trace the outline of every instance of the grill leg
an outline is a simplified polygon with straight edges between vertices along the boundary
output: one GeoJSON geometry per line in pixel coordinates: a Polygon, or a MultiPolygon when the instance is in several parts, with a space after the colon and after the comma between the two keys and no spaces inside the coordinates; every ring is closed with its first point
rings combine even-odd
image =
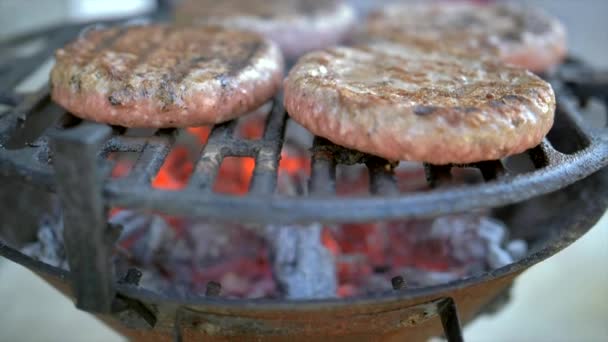
{"type": "Polygon", "coordinates": [[[104,178],[109,170],[102,170],[98,162],[98,154],[101,144],[106,141],[111,132],[109,127],[88,123],[84,123],[74,128],[63,131],[53,136],[53,164],[56,174],[57,188],[63,211],[64,221],[64,239],[67,257],[70,266],[72,287],[75,295],[77,307],[88,312],[110,313],[114,297],[113,276],[111,260],[111,241],[107,221],[107,210],[102,195],[104,178]]]}
{"type": "Polygon", "coordinates": [[[464,341],[460,322],[457,311],[456,304],[452,298],[447,298],[439,303],[439,313],[443,328],[445,337],[448,342],[462,342],[464,341]]]}

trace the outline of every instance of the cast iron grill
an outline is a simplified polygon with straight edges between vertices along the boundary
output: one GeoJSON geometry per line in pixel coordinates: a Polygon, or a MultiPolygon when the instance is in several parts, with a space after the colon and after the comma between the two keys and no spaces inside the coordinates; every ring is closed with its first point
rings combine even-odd
{"type": "MultiPolygon", "coordinates": [[[[602,96],[606,103],[605,81],[595,79],[592,85],[584,79],[585,66],[574,62],[567,64],[568,68],[549,77],[558,93],[557,127],[540,145],[526,152],[534,164],[534,170],[516,174],[499,159],[470,165],[424,165],[431,191],[399,194],[392,164],[385,160],[345,149],[317,137],[312,148],[312,171],[306,196],[285,196],[276,194],[278,165],[288,118],[279,97],[275,98],[261,140],[249,140],[236,137],[237,120],[215,126],[200,155],[186,189],[179,191],[168,191],[152,188],[151,182],[173,147],[178,130],[164,129],[144,138],[124,135],[126,129],[78,120],[50,101],[47,86],[34,94],[22,95],[13,92],[14,87],[57,48],[77,35],[82,26],[77,25],[55,30],[44,49],[22,62],[15,61],[0,69],[1,103],[9,107],[0,117],[0,175],[18,178],[52,192],[57,192],[62,200],[66,220],[65,237],[71,269],[71,279],[80,309],[97,312],[112,312],[116,305],[116,289],[120,288],[121,295],[143,296],[115,284],[111,271],[106,207],[116,207],[151,210],[169,215],[199,217],[223,221],[239,220],[258,223],[353,222],[431,217],[482,208],[492,208],[516,203],[561,189],[586,177],[608,164],[608,135],[605,128],[589,127],[578,108],[577,102],[589,96],[602,96]],[[241,197],[213,193],[212,188],[224,157],[255,157],[255,167],[248,194],[241,197]],[[337,165],[361,162],[367,166],[370,177],[369,196],[343,197],[335,195],[337,165]],[[454,167],[472,167],[480,170],[486,183],[442,188],[441,183],[451,177],[450,170],[454,167]],[[105,157],[114,152],[132,152],[139,156],[127,178],[113,179],[108,177],[112,165],[105,157]],[[15,145],[16,137],[43,125],[51,117],[59,118],[58,122],[48,124],[40,135],[24,146],[15,145]]],[[[460,332],[453,301],[449,298],[433,302],[445,323],[446,336],[457,341],[460,332]]]]}
{"type": "MultiPolygon", "coordinates": [[[[292,197],[275,194],[278,166],[287,116],[278,98],[274,100],[272,111],[268,118],[263,138],[259,140],[248,140],[235,137],[236,120],[215,126],[201,154],[187,188],[178,192],[152,188],[151,182],[173,146],[176,130],[163,128],[150,137],[131,137],[120,134],[125,130],[89,122],[79,123],[67,129],[59,126],[53,127],[44,135],[22,148],[12,150],[0,148],[0,165],[2,174],[21,177],[52,192],[56,190],[57,178],[51,164],[53,159],[62,157],[52,153],[49,145],[50,137],[76,142],[94,135],[101,147],[99,152],[103,157],[113,152],[132,152],[140,154],[136,164],[126,179],[106,179],[103,186],[105,199],[110,206],[140,209],[149,209],[172,215],[180,215],[225,220],[247,220],[260,223],[323,222],[351,222],[406,218],[422,218],[476,209],[502,206],[551,192],[573,183],[600,169],[608,163],[608,143],[605,129],[588,127],[576,106],[575,99],[558,83],[554,83],[558,93],[557,120],[566,124],[568,131],[559,133],[576,144],[577,151],[571,154],[559,152],[548,139],[527,152],[534,164],[535,170],[522,174],[511,174],[500,159],[468,165],[444,166],[426,165],[427,180],[434,189],[430,191],[399,194],[391,165],[388,161],[355,152],[355,157],[344,158],[344,154],[353,155],[350,151],[333,145],[324,139],[316,138],[313,148],[312,175],[309,184],[309,196],[292,197]],[[249,192],[246,196],[232,196],[214,193],[212,189],[220,165],[225,157],[254,157],[256,164],[249,192]],[[347,161],[366,163],[370,176],[370,195],[357,198],[335,196],[336,165],[347,161]],[[452,167],[477,167],[485,177],[486,183],[452,188],[435,187],[438,180],[448,178],[452,167]]],[[[0,118],[4,143],[20,124],[31,117],[48,115],[50,111],[62,111],[48,99],[48,89],[44,89],[20,101],[0,118]]],[[[65,156],[78,165],[83,158],[76,157],[71,150],[65,156]]],[[[65,114],[64,121],[78,121],[65,114]]]]}
{"type": "MultiPolygon", "coordinates": [[[[224,220],[247,220],[261,223],[322,222],[357,222],[387,219],[432,217],[445,214],[506,205],[551,192],[578,181],[608,164],[608,137],[605,128],[589,127],[576,105],[579,97],[605,96],[606,75],[595,73],[580,62],[571,61],[559,72],[547,77],[555,88],[558,101],[556,131],[535,148],[526,152],[533,161],[535,169],[523,174],[513,174],[499,159],[470,165],[425,166],[428,183],[435,189],[427,192],[398,194],[392,165],[385,160],[334,146],[324,139],[317,138],[312,149],[312,172],[307,196],[282,196],[275,194],[278,167],[287,118],[279,96],[273,100],[273,107],[267,121],[262,139],[252,140],[237,138],[234,133],[238,120],[215,126],[201,154],[187,188],[179,192],[154,189],[149,185],[172,148],[177,130],[163,129],[148,137],[129,137],[124,135],[125,129],[87,122],[81,123],[50,101],[48,86],[29,96],[15,93],[15,86],[52,55],[55,50],[76,36],[86,26],[81,24],[56,28],[42,34],[17,38],[0,45],[5,52],[29,39],[46,39],[45,46],[33,55],[4,64],[0,72],[0,102],[11,107],[0,116],[0,173],[6,175],[17,176],[51,191],[57,189],[57,178],[52,167],[53,153],[49,147],[50,137],[78,142],[94,132],[101,157],[114,152],[131,152],[139,154],[137,163],[126,179],[106,179],[103,185],[104,199],[110,206],[153,210],[169,214],[224,220]],[[219,167],[226,157],[255,157],[255,170],[247,196],[228,196],[214,193],[212,189],[219,167]],[[370,196],[355,198],[341,198],[335,195],[336,165],[346,163],[363,163],[367,165],[370,177],[370,196]],[[11,138],[26,121],[34,121],[27,126],[40,127],[34,122],[62,116],[62,120],[26,146],[11,149],[11,138]],[[455,188],[434,187],[442,180],[449,178],[451,167],[472,167],[480,170],[486,183],[455,188]],[[560,151],[553,146],[552,135],[566,139],[567,149],[560,151]]],[[[67,156],[78,165],[81,158],[67,156]]]]}
{"type": "MultiPolygon", "coordinates": [[[[428,192],[398,194],[393,172],[389,162],[364,155],[358,160],[367,163],[370,175],[370,196],[355,198],[340,198],[335,195],[336,152],[342,150],[319,138],[315,140],[309,196],[296,197],[276,195],[277,170],[283,138],[286,116],[279,99],[275,102],[262,140],[248,140],[233,137],[236,121],[218,125],[214,128],[196,166],[195,171],[186,189],[178,192],[153,189],[150,184],[169,152],[175,139],[176,130],[162,130],[147,138],[125,136],[107,126],[86,122],[68,129],[54,127],[50,132],[23,148],[15,150],[0,149],[0,167],[4,175],[18,176],[52,191],[57,187],[55,175],[50,162],[54,158],[48,145],[50,136],[77,141],[94,134],[102,145],[101,156],[113,152],[139,152],[137,163],[126,179],[106,180],[104,187],[105,198],[110,206],[155,210],[172,215],[182,215],[223,220],[248,220],[261,223],[280,223],[317,221],[349,222],[433,216],[481,208],[502,206],[554,191],[579,180],[598,170],[608,162],[605,130],[597,130],[586,126],[571,99],[562,92],[559,98],[558,120],[567,120],[572,138],[582,141],[584,146],[574,154],[565,154],[556,150],[548,140],[528,152],[537,170],[512,176],[499,160],[464,166],[479,168],[487,182],[483,184],[451,188],[438,187],[428,192]],[[243,197],[216,194],[211,190],[220,165],[224,157],[255,157],[256,165],[248,195],[243,197]]],[[[47,89],[27,98],[2,116],[0,123],[4,129],[3,140],[28,116],[43,115],[59,109],[49,102],[47,89]]],[[[449,177],[450,166],[426,165],[427,179],[433,187],[438,179],[449,177]]],[[[66,151],[66,157],[77,164],[82,159],[75,156],[72,151],[66,151]]]]}

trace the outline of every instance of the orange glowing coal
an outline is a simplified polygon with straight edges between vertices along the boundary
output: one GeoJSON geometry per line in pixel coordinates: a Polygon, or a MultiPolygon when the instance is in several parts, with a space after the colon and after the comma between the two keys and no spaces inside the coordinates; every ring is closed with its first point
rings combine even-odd
{"type": "Polygon", "coordinates": [[[255,165],[255,162],[253,158],[246,158],[226,157],[220,167],[216,181],[213,190],[218,193],[237,195],[243,195],[248,192],[250,183],[255,165]]]}
{"type": "Polygon", "coordinates": [[[185,147],[179,146],[171,151],[152,183],[153,187],[166,190],[179,190],[185,187],[189,178],[193,171],[194,165],[189,155],[188,151],[185,147]]]}
{"type": "Polygon", "coordinates": [[[187,128],[187,132],[194,136],[198,138],[200,143],[204,144],[207,142],[209,135],[211,131],[211,128],[207,126],[203,126],[201,127],[193,127],[187,128]]]}
{"type": "MultiPolygon", "coordinates": [[[[152,187],[159,189],[173,191],[177,191],[185,188],[191,175],[194,171],[195,157],[188,151],[192,150],[184,145],[177,145],[170,153],[157,174],[152,181],[152,187]]],[[[213,190],[218,193],[234,195],[243,195],[247,194],[255,166],[255,158],[247,157],[226,157],[220,166],[213,190]]],[[[308,157],[283,150],[278,171],[293,175],[299,173],[310,174],[310,161],[308,157]]],[[[239,138],[252,140],[262,138],[264,130],[265,116],[255,115],[241,120],[236,133],[239,138]]],[[[127,159],[122,160],[111,156],[117,162],[111,177],[118,178],[126,176],[130,171],[134,161],[127,159]]],[[[186,131],[195,138],[200,145],[204,145],[208,140],[211,130],[209,126],[187,128],[186,131]]]]}

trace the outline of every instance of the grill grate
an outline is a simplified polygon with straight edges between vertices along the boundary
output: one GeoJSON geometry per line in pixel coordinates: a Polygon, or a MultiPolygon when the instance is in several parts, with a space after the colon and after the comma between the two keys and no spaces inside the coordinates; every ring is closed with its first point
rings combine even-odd
{"type": "MultiPolygon", "coordinates": [[[[245,220],[262,223],[284,223],[317,221],[332,222],[349,222],[404,218],[421,218],[482,208],[502,206],[554,191],[583,178],[608,164],[608,146],[606,129],[589,127],[585,122],[577,102],[589,96],[604,96],[608,81],[601,72],[589,78],[590,69],[577,61],[568,61],[561,70],[550,76],[558,97],[557,125],[541,145],[526,152],[534,163],[535,170],[524,173],[514,173],[498,159],[471,165],[425,166],[430,192],[399,193],[393,166],[385,160],[336,146],[324,139],[316,138],[312,150],[312,171],[307,194],[296,197],[276,194],[278,165],[288,118],[282,106],[280,96],[275,99],[261,140],[248,140],[235,137],[236,120],[215,126],[201,153],[187,187],[181,191],[169,191],[152,188],[151,182],[173,147],[178,129],[161,129],[149,137],[132,137],[125,135],[125,128],[114,127],[112,136],[104,143],[100,153],[101,158],[113,152],[133,152],[139,154],[136,164],[126,179],[105,179],[103,186],[105,203],[112,206],[154,210],[172,215],[184,215],[222,220],[245,220]],[[255,168],[247,196],[231,196],[214,193],[212,188],[222,162],[225,157],[251,157],[255,159],[255,168]],[[368,167],[370,178],[369,195],[360,197],[344,197],[336,195],[336,165],[362,163],[368,167]],[[479,169],[486,183],[446,188],[439,185],[450,179],[452,167],[471,167],[479,169]],[[574,153],[566,154],[553,147],[551,136],[576,142],[574,153]]],[[[24,63],[17,58],[0,67],[1,101],[10,108],[0,115],[0,174],[20,178],[51,191],[56,191],[57,181],[52,166],[52,154],[49,148],[49,137],[67,134],[85,139],[91,125],[103,130],[106,125],[81,122],[50,102],[48,87],[29,95],[16,94],[12,90],[33,68],[51,56],[52,51],[77,35],[84,25],[71,25],[49,30],[46,34],[32,37],[47,39],[41,51],[35,53],[24,63]],[[61,117],[60,123],[51,126],[34,142],[12,149],[11,138],[32,121],[48,120],[49,113],[61,117]]],[[[8,49],[21,41],[15,40],[0,45],[8,49]]]]}
{"type": "MultiPolygon", "coordinates": [[[[347,222],[403,218],[420,218],[481,208],[507,205],[556,190],[574,182],[596,171],[608,163],[608,145],[605,129],[594,129],[586,125],[573,98],[557,85],[559,92],[558,119],[568,123],[567,131],[556,132],[582,142],[580,150],[572,154],[565,154],[555,149],[549,139],[527,152],[534,164],[535,170],[522,174],[514,174],[499,160],[466,165],[448,166],[426,165],[427,180],[434,189],[422,192],[399,193],[392,165],[385,160],[338,147],[321,138],[314,139],[312,167],[308,196],[293,197],[275,194],[278,167],[287,117],[280,100],[276,99],[266,124],[263,139],[249,140],[235,137],[236,120],[215,126],[201,154],[187,188],[177,192],[151,188],[151,182],[171,150],[178,130],[172,129],[159,130],[150,137],[131,137],[124,135],[124,130],[116,129],[102,147],[101,157],[113,152],[134,152],[139,154],[136,164],[126,179],[106,179],[104,187],[105,198],[111,206],[149,209],[173,215],[185,215],[223,220],[248,220],[261,223],[325,221],[347,222]],[[248,195],[241,197],[213,193],[212,188],[223,158],[234,157],[255,157],[255,168],[248,195]],[[355,162],[366,164],[370,175],[370,195],[361,197],[342,197],[335,194],[336,165],[355,162]],[[439,186],[451,177],[450,170],[454,167],[472,167],[480,170],[486,182],[481,184],[446,187],[439,186]]],[[[55,125],[33,143],[18,149],[0,148],[0,172],[5,175],[16,176],[54,191],[57,183],[48,146],[49,136],[60,136],[67,133],[85,139],[92,124],[102,130],[106,125],[87,123],[80,123],[68,129],[55,125]]],[[[48,89],[27,97],[1,117],[2,141],[6,143],[24,121],[37,116],[49,106],[54,106],[48,98],[48,89]]],[[[74,121],[66,113],[63,122],[74,121]]]]}

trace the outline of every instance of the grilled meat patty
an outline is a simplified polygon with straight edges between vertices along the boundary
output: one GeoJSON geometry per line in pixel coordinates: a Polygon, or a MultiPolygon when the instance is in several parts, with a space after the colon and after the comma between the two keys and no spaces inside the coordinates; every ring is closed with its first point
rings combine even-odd
{"type": "Polygon", "coordinates": [[[500,59],[505,62],[521,66],[536,72],[542,72],[560,63],[566,54],[566,39],[565,30],[558,20],[537,9],[512,4],[479,5],[468,3],[412,3],[387,6],[380,10],[372,13],[365,28],[357,36],[356,42],[364,42],[384,40],[406,45],[411,45],[430,50],[442,51],[469,56],[486,56],[500,59]]]}
{"type": "Polygon", "coordinates": [[[291,71],[284,83],[284,103],[290,116],[315,134],[324,137],[337,144],[393,160],[423,161],[435,164],[464,163],[498,159],[524,151],[539,144],[554,123],[555,97],[550,85],[529,71],[495,62],[475,60],[439,53],[432,53],[389,43],[377,43],[354,47],[338,47],[308,54],[301,58],[291,71]]]}
{"type": "Polygon", "coordinates": [[[52,99],[75,115],[90,120],[129,127],[183,127],[217,123],[229,120],[255,109],[270,99],[280,87],[283,76],[283,59],[277,45],[256,34],[216,27],[186,28],[177,28],[161,25],[118,27],[89,31],[73,42],[56,52],[56,63],[51,73],[52,99]]]}
{"type": "Polygon", "coordinates": [[[182,24],[219,25],[255,31],[278,43],[287,58],[291,59],[299,56],[306,52],[337,44],[346,37],[354,24],[355,18],[355,13],[353,9],[341,0],[224,0],[220,1],[210,0],[185,0],[176,9],[176,22],[182,24]]]}

